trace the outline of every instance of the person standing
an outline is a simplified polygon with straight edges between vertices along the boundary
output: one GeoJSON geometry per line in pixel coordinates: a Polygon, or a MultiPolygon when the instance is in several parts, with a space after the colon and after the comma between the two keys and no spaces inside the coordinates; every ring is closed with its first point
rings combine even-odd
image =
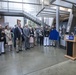
{"type": "Polygon", "coordinates": [[[16,52],[19,53],[19,51],[22,51],[22,42],[23,30],[21,27],[21,20],[17,20],[17,26],[14,31],[15,42],[16,44],[15,49],[16,47],[16,52]]]}
{"type": "Polygon", "coordinates": [[[59,44],[58,40],[59,42],[59,33],[54,26],[50,32],[49,38],[51,41],[51,45],[55,47],[59,44]],[[58,44],[57,45],[57,43],[58,43],[58,44]]]}
{"type": "Polygon", "coordinates": [[[37,43],[37,37],[36,28],[34,28],[34,44],[36,47],[37,43]]]}
{"type": "Polygon", "coordinates": [[[48,26],[45,26],[44,31],[44,46],[49,46],[49,30],[48,26]]]}
{"type": "Polygon", "coordinates": [[[34,32],[33,28],[30,28],[30,41],[29,39],[30,44],[30,48],[33,48],[34,46],[34,32]]]}
{"type": "Polygon", "coordinates": [[[43,45],[43,29],[42,27],[39,31],[39,35],[40,45],[43,45]]]}
{"type": "Polygon", "coordinates": [[[13,40],[14,44],[15,49],[16,48],[16,44],[15,33],[15,28],[17,28],[17,25],[14,25],[13,33],[14,37],[14,42],[13,40]]]}
{"type": "Polygon", "coordinates": [[[37,40],[37,46],[39,43],[39,28],[36,28],[37,40]]]}
{"type": "Polygon", "coordinates": [[[4,46],[5,38],[5,34],[3,28],[2,30],[2,25],[0,25],[0,55],[4,53],[5,53],[4,46]]]}
{"type": "Polygon", "coordinates": [[[30,35],[30,31],[28,27],[28,25],[25,25],[24,29],[23,27],[23,33],[25,41],[25,47],[26,51],[28,49],[30,49],[30,45],[29,41],[30,35]]]}
{"type": "Polygon", "coordinates": [[[13,44],[12,40],[11,31],[8,25],[5,27],[6,40],[6,42],[9,48],[9,52],[10,51],[13,49],[12,44],[13,44]]]}

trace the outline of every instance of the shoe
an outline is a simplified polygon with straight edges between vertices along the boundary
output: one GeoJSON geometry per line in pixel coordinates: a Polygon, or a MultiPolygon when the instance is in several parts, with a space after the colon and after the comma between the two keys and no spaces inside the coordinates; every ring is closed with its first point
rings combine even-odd
{"type": "Polygon", "coordinates": [[[46,47],[46,45],[43,46],[46,47]]]}
{"type": "Polygon", "coordinates": [[[5,54],[5,52],[0,53],[3,54],[5,54]]]}
{"type": "Polygon", "coordinates": [[[19,53],[19,51],[16,51],[16,53],[19,53]]]}
{"type": "Polygon", "coordinates": [[[30,47],[33,48],[35,47],[30,47]]]}
{"type": "Polygon", "coordinates": [[[30,48],[26,48],[29,49],[30,51],[30,48]]]}
{"type": "Polygon", "coordinates": [[[22,49],[18,51],[24,51],[22,49]]]}
{"type": "Polygon", "coordinates": [[[27,50],[27,48],[24,49],[27,50]]]}
{"type": "Polygon", "coordinates": [[[49,46],[52,47],[52,45],[49,46]]]}
{"type": "Polygon", "coordinates": [[[1,52],[0,55],[1,57],[1,52]]]}

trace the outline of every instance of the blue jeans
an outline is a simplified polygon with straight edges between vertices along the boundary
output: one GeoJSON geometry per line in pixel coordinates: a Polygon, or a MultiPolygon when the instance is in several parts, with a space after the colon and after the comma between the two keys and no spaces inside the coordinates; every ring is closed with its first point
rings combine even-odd
{"type": "Polygon", "coordinates": [[[0,42],[0,53],[4,52],[4,42],[0,42]]]}

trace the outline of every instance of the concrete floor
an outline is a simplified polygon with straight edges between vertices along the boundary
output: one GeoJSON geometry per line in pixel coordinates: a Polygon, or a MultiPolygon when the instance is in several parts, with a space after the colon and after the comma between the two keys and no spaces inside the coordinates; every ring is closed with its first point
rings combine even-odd
{"type": "Polygon", "coordinates": [[[56,48],[50,47],[43,47],[37,46],[39,47],[32,48],[32,49],[27,51],[23,51],[19,53],[18,54],[13,51],[11,52],[9,52],[4,55],[0,56],[0,75],[76,75],[76,61],[73,61],[66,58],[63,56],[66,54],[66,50],[56,48]]]}

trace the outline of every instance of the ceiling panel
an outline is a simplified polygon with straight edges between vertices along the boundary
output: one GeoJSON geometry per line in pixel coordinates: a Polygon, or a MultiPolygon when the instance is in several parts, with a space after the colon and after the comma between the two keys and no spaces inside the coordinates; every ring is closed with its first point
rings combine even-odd
{"type": "Polygon", "coordinates": [[[40,15],[37,16],[40,17],[47,17],[48,18],[53,17],[54,19],[55,15],[44,14],[40,14],[40,15]]]}
{"type": "Polygon", "coordinates": [[[37,5],[24,4],[23,4],[23,7],[24,11],[28,12],[29,13],[34,15],[35,17],[38,12],[42,7],[37,5]]]}
{"type": "Polygon", "coordinates": [[[9,1],[20,2],[22,2],[22,0],[7,0],[9,1]]]}
{"type": "Polygon", "coordinates": [[[72,4],[59,0],[54,1],[52,4],[55,5],[67,8],[72,8],[72,4]]]}
{"type": "Polygon", "coordinates": [[[40,1],[41,0],[23,0],[23,2],[32,3],[38,3],[39,5],[40,1]]]}
{"type": "MultiPolygon", "coordinates": [[[[46,17],[56,17],[56,8],[53,8],[53,5],[52,7],[48,6],[50,7],[44,7],[42,11],[42,8],[41,10],[37,15],[37,16],[46,17]]],[[[60,10],[59,13],[60,13],[60,17],[64,17],[65,15],[65,17],[69,16],[70,12],[67,10],[60,10]]]]}

